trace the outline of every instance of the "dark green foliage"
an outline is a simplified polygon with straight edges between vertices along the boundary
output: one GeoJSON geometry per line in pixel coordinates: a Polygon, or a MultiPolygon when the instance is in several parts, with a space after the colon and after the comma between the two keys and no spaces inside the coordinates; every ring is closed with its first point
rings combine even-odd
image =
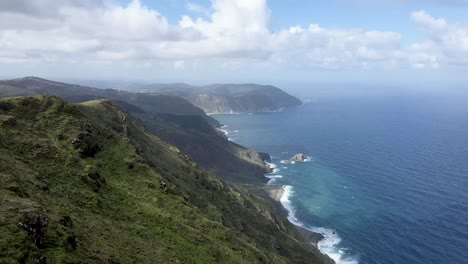
{"type": "Polygon", "coordinates": [[[0,263],[289,263],[327,263],[325,258],[306,242],[294,227],[265,200],[252,195],[240,188],[232,186],[200,168],[176,148],[164,142],[149,132],[137,121],[110,101],[95,101],[77,106],[67,104],[55,97],[40,96],[23,98],[1,99],[0,104],[9,106],[0,109],[0,117],[9,116],[16,118],[16,126],[0,127],[0,263]],[[90,144],[99,144],[99,150],[92,155],[85,155],[70,142],[77,138],[90,144]]]}

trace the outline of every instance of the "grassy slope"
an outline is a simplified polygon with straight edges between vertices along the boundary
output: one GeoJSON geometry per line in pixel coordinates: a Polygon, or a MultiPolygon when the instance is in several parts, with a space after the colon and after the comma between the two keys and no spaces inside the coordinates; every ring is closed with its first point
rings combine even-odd
{"type": "Polygon", "coordinates": [[[0,263],[46,263],[322,263],[323,256],[308,246],[293,227],[264,200],[228,185],[215,176],[202,170],[174,147],[165,143],[146,131],[141,124],[109,101],[95,101],[76,106],[68,105],[56,97],[39,96],[35,97],[0,99],[0,234],[0,263]]]}
{"type": "Polygon", "coordinates": [[[135,114],[144,122],[145,126],[159,137],[176,146],[189,156],[203,168],[212,172],[231,182],[240,183],[259,184],[267,182],[264,176],[268,169],[258,153],[229,141],[226,137],[222,136],[214,129],[195,116],[184,116],[164,114],[153,115],[141,114],[135,114]]]}

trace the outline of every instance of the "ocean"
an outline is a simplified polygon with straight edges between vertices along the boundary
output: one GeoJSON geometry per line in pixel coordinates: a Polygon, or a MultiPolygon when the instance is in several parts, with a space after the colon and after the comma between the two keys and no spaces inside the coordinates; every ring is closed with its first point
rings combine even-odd
{"type": "Polygon", "coordinates": [[[468,96],[462,93],[428,92],[405,90],[371,93],[349,91],[344,95],[304,90],[294,93],[306,102],[302,106],[271,113],[257,113],[233,115],[213,115],[224,124],[230,140],[256,150],[270,153],[275,171],[269,177],[269,184],[282,185],[285,191],[281,201],[288,210],[291,222],[321,233],[326,237],[319,245],[321,251],[328,254],[339,263],[386,264],[468,264],[468,96]],[[290,159],[295,153],[304,153],[312,159],[308,162],[283,165],[282,160],[290,159]]]}

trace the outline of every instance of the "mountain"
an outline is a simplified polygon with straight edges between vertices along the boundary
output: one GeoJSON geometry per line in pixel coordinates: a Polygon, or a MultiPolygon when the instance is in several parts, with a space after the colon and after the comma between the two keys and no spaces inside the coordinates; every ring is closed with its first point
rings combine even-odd
{"type": "Polygon", "coordinates": [[[252,183],[265,182],[266,178],[262,176],[269,170],[258,153],[231,142],[215,128],[220,126],[219,122],[205,114],[203,110],[193,105],[186,100],[176,95],[135,93],[111,89],[100,89],[52,81],[34,77],[27,77],[19,79],[0,81],[0,97],[22,96],[26,95],[45,94],[56,95],[67,101],[76,103],[105,98],[113,100],[128,112],[142,120],[144,125],[162,139],[176,146],[191,157],[197,163],[205,169],[213,172],[231,182],[252,183]]]}
{"type": "Polygon", "coordinates": [[[205,86],[190,86],[186,84],[177,83],[175,84],[155,84],[144,86],[138,90],[148,93],[155,93],[174,94],[183,97],[196,106],[202,109],[207,113],[241,113],[277,111],[283,108],[298,106],[302,104],[300,100],[286,93],[279,88],[269,85],[247,84],[217,84],[205,86]]]}
{"type": "Polygon", "coordinates": [[[330,259],[319,253],[283,215],[264,199],[248,193],[241,188],[228,184],[213,174],[206,172],[178,149],[160,139],[145,129],[144,125],[113,102],[106,100],[96,100],[76,105],[69,104],[54,96],[34,96],[0,99],[0,234],[0,263],[7,263],[318,263],[333,263],[330,259]]]}
{"type": "Polygon", "coordinates": [[[164,113],[182,115],[195,115],[200,116],[207,120],[212,126],[220,126],[219,122],[208,116],[200,109],[178,96],[162,94],[150,94],[134,93],[113,89],[99,89],[84,86],[53,81],[35,77],[27,77],[17,79],[0,81],[0,96],[5,97],[44,94],[56,95],[69,102],[81,102],[103,98],[107,98],[119,102],[132,105],[138,108],[145,112],[152,113],[164,113]]]}

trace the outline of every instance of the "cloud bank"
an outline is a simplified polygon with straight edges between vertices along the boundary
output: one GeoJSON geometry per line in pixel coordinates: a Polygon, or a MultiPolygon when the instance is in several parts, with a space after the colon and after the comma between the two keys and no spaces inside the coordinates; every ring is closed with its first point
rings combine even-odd
{"type": "MultiPolygon", "coordinates": [[[[51,63],[113,63],[117,62],[144,63],[164,62],[172,64],[175,69],[185,69],[188,61],[199,64],[205,61],[214,61],[221,67],[243,64],[257,64],[266,67],[282,67],[308,69],[346,69],[367,68],[388,69],[396,68],[435,69],[452,65],[464,66],[468,64],[468,25],[452,24],[441,18],[435,18],[424,11],[413,12],[409,17],[425,36],[425,41],[402,45],[403,36],[397,32],[372,31],[343,28],[329,28],[316,24],[305,26],[294,25],[274,32],[271,27],[272,14],[266,0],[213,0],[211,6],[203,7],[186,1],[187,15],[182,16],[178,22],[171,25],[165,15],[144,5],[138,0],[132,0],[125,6],[111,0],[37,0],[33,1],[17,0],[2,0],[0,4],[0,64],[51,63]]],[[[451,1],[458,4],[465,1],[451,1]]]]}

